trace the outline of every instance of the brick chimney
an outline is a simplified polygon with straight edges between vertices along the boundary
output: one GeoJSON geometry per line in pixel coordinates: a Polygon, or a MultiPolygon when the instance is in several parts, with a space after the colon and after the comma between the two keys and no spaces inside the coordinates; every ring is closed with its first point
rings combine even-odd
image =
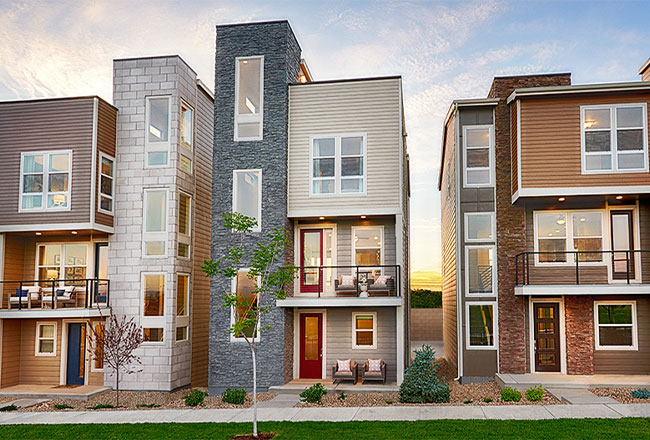
{"type": "Polygon", "coordinates": [[[639,70],[638,72],[641,77],[642,77],[642,81],[649,81],[650,83],[650,57],[642,66],[639,70]]]}

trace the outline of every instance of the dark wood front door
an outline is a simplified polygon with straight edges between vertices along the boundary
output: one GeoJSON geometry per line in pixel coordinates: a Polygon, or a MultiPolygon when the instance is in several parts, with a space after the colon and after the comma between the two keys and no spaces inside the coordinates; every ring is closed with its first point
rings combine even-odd
{"type": "Polygon", "coordinates": [[[300,272],[300,288],[301,292],[320,292],[319,285],[322,286],[322,271],[316,267],[322,266],[323,256],[323,229],[304,229],[300,231],[300,256],[301,266],[311,267],[308,269],[302,269],[300,272]]]}
{"type": "Polygon", "coordinates": [[[535,371],[540,372],[560,372],[560,341],[559,318],[559,303],[534,303],[533,307],[534,311],[535,341],[535,371]]]}
{"type": "MultiPolygon", "coordinates": [[[[610,220],[611,232],[612,251],[628,251],[634,249],[633,218],[633,212],[630,210],[612,210],[610,220]]],[[[614,280],[626,280],[635,278],[634,252],[612,252],[612,276],[614,280]]]]}
{"type": "Polygon", "coordinates": [[[318,313],[300,314],[300,378],[318,379],[322,379],[322,314],[318,313]]]}

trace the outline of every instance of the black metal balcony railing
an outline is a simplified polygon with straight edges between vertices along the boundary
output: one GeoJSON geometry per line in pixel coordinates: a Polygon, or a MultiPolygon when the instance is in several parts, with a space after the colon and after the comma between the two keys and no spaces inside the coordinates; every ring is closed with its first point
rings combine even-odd
{"type": "Polygon", "coordinates": [[[296,266],[299,286],[296,293],[316,293],[319,298],[324,294],[326,289],[338,297],[358,297],[401,296],[401,265],[353,266],[337,266],[296,266]],[[350,278],[343,277],[353,277],[349,285],[350,278]]]}
{"type": "Polygon", "coordinates": [[[16,309],[20,310],[33,309],[89,308],[102,307],[107,307],[109,303],[110,283],[109,279],[76,279],[29,280],[9,281],[0,281],[2,288],[3,296],[7,301],[1,301],[2,309],[16,309]]]}
{"type": "Polygon", "coordinates": [[[637,276],[640,256],[644,259],[649,250],[615,250],[587,251],[572,250],[574,251],[548,251],[522,252],[515,256],[516,274],[515,285],[545,284],[596,284],[607,283],[609,279],[608,272],[612,280],[629,284],[635,281],[637,276]],[[533,282],[531,282],[531,272],[533,276],[533,282]],[[544,281],[538,282],[536,278],[544,281]]]}

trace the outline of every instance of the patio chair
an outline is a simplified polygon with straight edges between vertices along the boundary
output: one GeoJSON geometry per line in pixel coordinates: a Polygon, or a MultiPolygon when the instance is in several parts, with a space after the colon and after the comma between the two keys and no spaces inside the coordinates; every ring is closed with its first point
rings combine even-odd
{"type": "Polygon", "coordinates": [[[369,296],[390,296],[394,293],[395,289],[395,279],[391,276],[384,275],[378,277],[373,281],[369,280],[369,284],[368,289],[369,296]]]}
{"type": "Polygon", "coordinates": [[[383,384],[385,384],[386,378],[386,365],[383,360],[379,359],[380,360],[367,360],[362,368],[362,374],[361,378],[364,384],[368,380],[381,380],[383,384]],[[370,367],[373,367],[371,371],[370,367]]]}
{"type": "Polygon", "coordinates": [[[16,289],[15,294],[12,296],[11,292],[9,292],[8,305],[9,310],[14,307],[17,308],[20,306],[24,308],[31,308],[33,303],[37,303],[41,301],[40,293],[41,289],[40,286],[23,286],[22,289],[16,289]]]}
{"type": "Polygon", "coordinates": [[[358,293],[357,290],[357,285],[356,278],[351,275],[339,275],[335,281],[335,290],[336,296],[351,297],[356,297],[358,293]]]}
{"type": "Polygon", "coordinates": [[[349,360],[349,364],[350,368],[349,371],[345,370],[339,370],[339,365],[342,361],[337,360],[336,364],[332,366],[332,377],[333,383],[336,383],[336,380],[352,380],[355,385],[357,384],[358,380],[358,367],[357,363],[353,360],[349,360]]]}
{"type": "MultiPolygon", "coordinates": [[[[57,307],[65,307],[68,305],[76,306],[76,295],[75,286],[65,286],[62,288],[55,288],[56,296],[56,303],[57,307]]],[[[44,307],[52,308],[52,294],[51,289],[48,289],[47,294],[48,295],[44,295],[42,299],[44,307]]]]}

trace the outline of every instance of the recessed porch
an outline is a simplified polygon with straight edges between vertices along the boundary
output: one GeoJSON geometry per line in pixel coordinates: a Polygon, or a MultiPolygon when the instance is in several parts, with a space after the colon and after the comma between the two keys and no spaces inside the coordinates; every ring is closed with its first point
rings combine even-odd
{"type": "Polygon", "coordinates": [[[14,398],[47,399],[53,399],[60,398],[86,401],[93,397],[110,392],[112,388],[96,385],[67,386],[27,384],[16,385],[0,388],[0,396],[14,398]]]}
{"type": "Polygon", "coordinates": [[[506,386],[520,390],[524,390],[536,385],[540,385],[544,388],[604,388],[627,387],[650,387],[650,375],[604,374],[582,375],[570,375],[558,373],[532,373],[518,374],[496,373],[495,380],[502,388],[506,386]]]}

